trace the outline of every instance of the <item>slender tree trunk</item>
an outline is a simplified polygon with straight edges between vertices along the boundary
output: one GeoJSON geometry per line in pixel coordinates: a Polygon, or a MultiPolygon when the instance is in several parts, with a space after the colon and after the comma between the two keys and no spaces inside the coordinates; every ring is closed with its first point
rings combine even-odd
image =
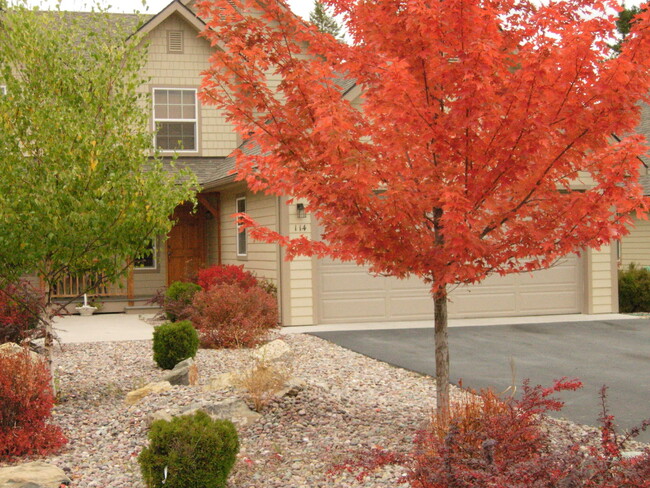
{"type": "Polygon", "coordinates": [[[42,320],[44,327],[44,354],[47,367],[50,372],[52,390],[54,395],[56,395],[56,387],[54,379],[54,372],[52,356],[54,344],[54,338],[53,321],[54,311],[53,313],[54,306],[52,302],[52,291],[48,283],[46,285],[45,293],[46,299],[46,303],[44,313],[42,320]]]}
{"type": "Polygon", "coordinates": [[[449,358],[448,335],[447,328],[448,324],[447,313],[447,297],[446,286],[435,291],[433,295],[435,316],[434,320],[435,324],[435,348],[436,374],[437,414],[440,419],[448,419],[450,406],[449,391],[449,358]]]}

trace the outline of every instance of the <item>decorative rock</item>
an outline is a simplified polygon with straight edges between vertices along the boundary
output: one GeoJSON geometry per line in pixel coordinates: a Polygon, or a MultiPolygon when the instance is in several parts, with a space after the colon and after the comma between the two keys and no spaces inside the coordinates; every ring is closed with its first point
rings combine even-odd
{"type": "Polygon", "coordinates": [[[5,488],[59,488],[62,484],[67,486],[72,481],[65,474],[63,470],[53,465],[41,461],[37,461],[10,467],[0,468],[0,487],[5,488]]]}
{"type": "Polygon", "coordinates": [[[276,394],[277,397],[285,397],[283,396],[293,397],[297,396],[300,392],[304,390],[306,386],[306,382],[302,378],[292,377],[285,382],[285,387],[276,394]]]}
{"type": "Polygon", "coordinates": [[[163,409],[164,410],[159,410],[153,413],[149,416],[148,420],[149,425],[158,420],[160,420],[171,421],[174,417],[174,415],[167,410],[163,409]]]}
{"type": "Polygon", "coordinates": [[[198,410],[202,410],[209,414],[212,418],[219,419],[227,419],[239,425],[244,426],[254,423],[260,419],[262,415],[249,409],[247,405],[242,400],[233,398],[213,404],[208,404],[196,406],[192,406],[186,410],[183,411],[181,415],[190,415],[194,413],[198,410]]]}
{"type": "Polygon", "coordinates": [[[168,373],[162,378],[162,381],[167,381],[172,385],[189,385],[194,386],[198,384],[198,369],[193,359],[189,358],[179,363],[168,373]]]}
{"type": "Polygon", "coordinates": [[[253,357],[261,363],[269,363],[278,361],[288,359],[291,353],[291,349],[286,342],[280,339],[277,339],[262,346],[253,352],[253,357]]]}
{"type": "Polygon", "coordinates": [[[159,381],[161,382],[150,383],[141,388],[130,392],[126,394],[125,403],[128,405],[134,405],[140,401],[144,397],[152,393],[159,393],[168,390],[172,388],[171,384],[167,381],[159,381]]]}
{"type": "Polygon", "coordinates": [[[210,379],[209,383],[203,386],[203,391],[215,391],[226,390],[232,388],[236,388],[236,380],[238,376],[237,373],[226,373],[220,374],[210,379]]]}
{"type": "MultiPolygon", "coordinates": [[[[8,356],[20,354],[24,352],[25,348],[13,342],[9,342],[4,344],[0,345],[0,356],[8,356]]],[[[28,350],[32,362],[42,361],[43,358],[36,353],[28,350]]]]}

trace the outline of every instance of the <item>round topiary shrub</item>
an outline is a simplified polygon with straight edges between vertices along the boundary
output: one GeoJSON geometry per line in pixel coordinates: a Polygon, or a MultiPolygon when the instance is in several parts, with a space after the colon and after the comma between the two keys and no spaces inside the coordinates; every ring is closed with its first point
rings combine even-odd
{"type": "Polygon", "coordinates": [[[239,447],[237,432],[232,422],[225,420],[212,420],[205,412],[199,411],[195,415],[177,417],[171,421],[159,420],[154,422],[149,433],[149,446],[143,449],[138,459],[147,488],[225,488],[228,475],[235,463],[239,447]]]}
{"type": "Polygon", "coordinates": [[[186,359],[194,357],[198,349],[199,339],[197,332],[190,321],[180,321],[182,322],[166,323],[156,327],[153,334],[153,344],[154,360],[162,369],[173,369],[176,364],[186,359]]]}
{"type": "Polygon", "coordinates": [[[188,307],[192,304],[193,298],[196,293],[202,289],[199,285],[189,282],[182,282],[178,281],[172,283],[165,292],[163,302],[163,308],[168,319],[173,322],[179,320],[183,320],[189,317],[188,307]]]}

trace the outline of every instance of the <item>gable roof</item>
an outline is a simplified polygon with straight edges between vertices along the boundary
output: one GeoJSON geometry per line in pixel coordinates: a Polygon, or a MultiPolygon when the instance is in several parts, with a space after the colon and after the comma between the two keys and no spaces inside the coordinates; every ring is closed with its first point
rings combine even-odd
{"type": "Polygon", "coordinates": [[[202,31],[205,27],[206,23],[198,17],[192,9],[179,0],[172,0],[165,8],[158,13],[154,15],[146,22],[141,26],[138,32],[146,34],[150,32],[172,15],[177,14],[183,18],[198,31],[202,31]]]}

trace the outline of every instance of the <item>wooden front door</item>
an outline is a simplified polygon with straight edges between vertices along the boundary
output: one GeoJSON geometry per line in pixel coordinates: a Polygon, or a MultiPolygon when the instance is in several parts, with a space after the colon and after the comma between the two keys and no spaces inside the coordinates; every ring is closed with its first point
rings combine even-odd
{"type": "Polygon", "coordinates": [[[191,213],[192,205],[186,204],[180,206],[175,210],[173,218],[176,222],[168,236],[167,244],[168,284],[177,281],[187,281],[196,277],[197,271],[205,264],[206,260],[205,225],[204,212],[200,206],[196,213],[191,213]]]}

